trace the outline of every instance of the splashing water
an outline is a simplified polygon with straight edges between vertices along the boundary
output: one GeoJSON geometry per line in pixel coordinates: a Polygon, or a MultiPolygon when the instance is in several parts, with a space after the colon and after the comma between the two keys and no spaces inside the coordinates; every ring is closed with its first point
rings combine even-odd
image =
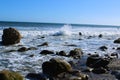
{"type": "Polygon", "coordinates": [[[72,26],[67,24],[68,25],[64,25],[60,30],[53,34],[55,36],[70,36],[72,33],[72,26]]]}

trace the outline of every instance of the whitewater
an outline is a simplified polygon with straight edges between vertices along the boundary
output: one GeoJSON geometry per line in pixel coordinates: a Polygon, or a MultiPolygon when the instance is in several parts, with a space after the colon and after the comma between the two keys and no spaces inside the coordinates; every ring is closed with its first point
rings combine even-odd
{"type": "Polygon", "coordinates": [[[10,27],[16,28],[21,33],[22,37],[21,42],[18,44],[7,46],[0,45],[0,70],[7,69],[7,70],[11,70],[19,72],[24,76],[29,73],[32,72],[38,73],[41,72],[41,67],[43,62],[48,60],[54,57],[56,58],[56,57],[64,59],[68,61],[73,60],[73,58],[71,58],[60,56],[54,54],[50,55],[45,55],[38,54],[43,50],[51,50],[55,52],[55,53],[63,50],[64,51],[67,53],[71,52],[69,51],[76,48],[81,48],[83,51],[85,56],[86,55],[90,53],[93,54],[97,53],[101,55],[109,54],[116,51],[112,48],[115,48],[120,47],[120,44],[117,44],[113,43],[114,40],[118,38],[120,38],[120,29],[117,27],[97,27],[99,26],[94,27],[78,26],[74,26],[67,24],[63,25],[53,25],[41,26],[35,27],[37,26],[32,27],[16,26],[9,26],[1,27],[0,30],[0,41],[3,33],[3,29],[10,27]],[[23,46],[28,48],[30,47],[34,47],[38,49],[36,50],[32,50],[24,52],[16,52],[18,51],[9,52],[12,50],[17,50],[23,46]],[[98,48],[102,46],[106,46],[109,48],[105,51],[98,50],[100,49],[98,48]],[[37,46],[43,43],[45,42],[48,42],[49,46],[37,46]],[[101,33],[102,34],[102,38],[98,37],[101,33]],[[29,57],[30,55],[34,55],[33,57],[29,57]],[[69,45],[76,45],[74,46],[67,46],[69,45]],[[80,32],[83,35],[79,35],[80,32]]]}

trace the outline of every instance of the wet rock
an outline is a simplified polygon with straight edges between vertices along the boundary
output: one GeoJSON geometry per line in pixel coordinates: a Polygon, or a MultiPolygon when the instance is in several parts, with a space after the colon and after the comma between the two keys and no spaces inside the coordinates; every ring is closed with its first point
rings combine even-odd
{"type": "Polygon", "coordinates": [[[14,28],[8,28],[3,30],[2,40],[2,44],[5,45],[10,45],[19,43],[21,39],[21,35],[18,30],[17,30],[14,28]]]}
{"type": "Polygon", "coordinates": [[[68,62],[72,67],[76,65],[76,63],[74,61],[70,61],[68,62]]]}
{"type": "Polygon", "coordinates": [[[45,38],[45,36],[40,37],[43,38],[45,38]]]}
{"type": "Polygon", "coordinates": [[[88,75],[83,74],[79,71],[74,70],[70,72],[64,72],[58,75],[59,78],[55,79],[56,80],[88,80],[88,75]]]}
{"type": "Polygon", "coordinates": [[[101,34],[99,34],[98,37],[101,38],[104,36],[101,34]]]}
{"type": "Polygon", "coordinates": [[[114,43],[120,43],[120,38],[119,38],[115,40],[114,39],[114,43]]]}
{"type": "Polygon", "coordinates": [[[0,80],[23,80],[23,78],[19,73],[11,71],[5,70],[1,71],[0,72],[0,80]]]}
{"type": "Polygon", "coordinates": [[[91,54],[90,57],[99,57],[99,54],[91,54]]]}
{"type": "Polygon", "coordinates": [[[32,55],[29,55],[29,57],[34,57],[34,54],[30,54],[32,55]]]}
{"type": "Polygon", "coordinates": [[[116,53],[111,53],[111,57],[118,58],[118,54],[116,53]]]}
{"type": "Polygon", "coordinates": [[[28,50],[37,50],[37,48],[35,47],[29,47],[28,50]]]}
{"type": "Polygon", "coordinates": [[[66,44],[68,45],[63,45],[66,46],[77,47],[77,45],[75,44],[66,44]]]}
{"type": "Polygon", "coordinates": [[[35,73],[30,73],[26,75],[26,78],[32,80],[47,80],[47,78],[44,74],[40,73],[39,74],[35,73]]]}
{"type": "Polygon", "coordinates": [[[61,51],[56,54],[62,56],[67,56],[65,51],[61,51]]]}
{"type": "Polygon", "coordinates": [[[105,67],[110,63],[110,59],[98,57],[88,57],[87,60],[86,64],[88,67],[95,68],[105,67]]]}
{"type": "Polygon", "coordinates": [[[57,59],[53,58],[51,59],[49,60],[51,61],[47,61],[42,64],[42,70],[44,74],[51,76],[56,76],[61,73],[63,72],[67,72],[72,70],[72,67],[71,66],[67,61],[56,58],[57,59]]]}
{"type": "Polygon", "coordinates": [[[119,80],[120,80],[120,72],[118,71],[112,71],[111,74],[114,75],[115,75],[115,77],[119,80]]]}
{"type": "Polygon", "coordinates": [[[119,48],[118,46],[116,50],[120,50],[120,46],[119,48]]]}
{"type": "Polygon", "coordinates": [[[94,68],[92,71],[93,73],[98,74],[103,74],[107,72],[107,70],[103,68],[94,68]]]}
{"type": "Polygon", "coordinates": [[[44,50],[39,53],[45,55],[50,54],[54,54],[54,52],[52,52],[54,51],[44,50]]]}
{"type": "Polygon", "coordinates": [[[115,48],[116,47],[111,48],[114,50],[115,48]]]}
{"type": "Polygon", "coordinates": [[[82,34],[83,33],[79,32],[79,35],[82,36],[82,34]]]}
{"type": "Polygon", "coordinates": [[[83,56],[83,51],[79,48],[75,48],[73,51],[72,49],[68,55],[70,57],[77,58],[81,58],[82,54],[83,56]]]}
{"type": "Polygon", "coordinates": [[[90,68],[85,68],[87,69],[83,69],[82,72],[90,72],[94,69],[90,68]]]}
{"type": "Polygon", "coordinates": [[[108,48],[105,46],[101,46],[99,49],[102,51],[106,51],[108,48]]]}
{"type": "Polygon", "coordinates": [[[48,46],[48,42],[45,42],[40,45],[38,45],[38,47],[43,46],[48,46]]]}
{"type": "Polygon", "coordinates": [[[81,38],[79,39],[77,40],[84,40],[81,38]]]}
{"type": "Polygon", "coordinates": [[[24,52],[28,50],[28,48],[24,47],[22,47],[18,49],[18,52],[24,52]]]}
{"type": "Polygon", "coordinates": [[[88,39],[90,39],[94,36],[88,36],[87,40],[88,39]]]}
{"type": "Polygon", "coordinates": [[[3,52],[7,53],[12,52],[16,52],[16,50],[7,50],[3,52]]]}

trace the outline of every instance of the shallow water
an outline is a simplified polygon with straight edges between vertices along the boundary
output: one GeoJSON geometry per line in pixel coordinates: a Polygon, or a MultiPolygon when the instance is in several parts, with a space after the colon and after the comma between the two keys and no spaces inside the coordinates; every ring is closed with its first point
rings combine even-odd
{"type": "MultiPolygon", "coordinates": [[[[39,53],[43,50],[52,50],[55,52],[57,52],[63,50],[67,53],[71,52],[69,51],[75,48],[81,48],[83,51],[85,56],[86,55],[89,53],[94,54],[95,52],[101,55],[108,54],[109,54],[115,51],[111,48],[116,47],[114,48],[120,47],[120,44],[114,44],[113,41],[118,38],[120,37],[120,30],[117,28],[113,27],[102,27],[102,28],[95,26],[97,27],[83,27],[67,25],[63,25],[65,26],[55,27],[33,27],[14,27],[17,28],[19,30],[23,38],[22,38],[20,43],[15,45],[7,46],[0,46],[0,70],[6,69],[20,72],[21,74],[25,76],[27,73],[32,72],[37,72],[35,73],[41,72],[41,67],[43,62],[48,60],[51,58],[55,57],[62,58],[68,61],[74,59],[65,57],[54,55],[56,54],[48,55],[40,55],[39,53]],[[10,50],[18,50],[18,49],[23,46],[30,48],[28,47],[35,47],[39,49],[35,50],[31,50],[24,52],[18,52],[16,51],[10,52],[10,50]],[[108,48],[108,50],[104,52],[99,50],[99,46],[100,48],[102,46],[107,46],[108,48]],[[37,46],[45,42],[48,42],[49,46],[45,46],[39,47],[37,46]],[[98,37],[99,34],[103,34],[103,37],[101,38],[98,37]],[[66,46],[72,44],[77,46],[66,46]],[[35,55],[32,57],[28,57],[32,54],[35,55]],[[82,36],[79,35],[79,32],[83,33],[82,34],[82,36]],[[46,38],[41,38],[41,37],[45,37],[46,38]]],[[[5,28],[3,28],[0,31],[0,39],[1,41],[2,31],[5,28]]]]}

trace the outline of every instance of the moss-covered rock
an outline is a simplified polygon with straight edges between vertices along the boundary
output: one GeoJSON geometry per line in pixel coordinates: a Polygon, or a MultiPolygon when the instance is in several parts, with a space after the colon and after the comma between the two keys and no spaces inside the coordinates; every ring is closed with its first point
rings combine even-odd
{"type": "Polygon", "coordinates": [[[5,70],[1,71],[0,72],[0,80],[23,80],[23,78],[19,73],[11,71],[5,70]]]}

